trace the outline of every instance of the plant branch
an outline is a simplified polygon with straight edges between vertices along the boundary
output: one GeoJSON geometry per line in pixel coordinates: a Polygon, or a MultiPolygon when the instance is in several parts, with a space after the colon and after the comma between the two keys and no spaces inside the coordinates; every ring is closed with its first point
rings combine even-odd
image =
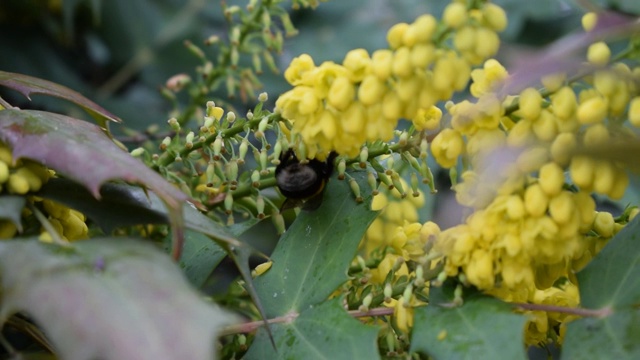
{"type": "Polygon", "coordinates": [[[592,309],[559,306],[553,305],[541,304],[519,303],[513,303],[513,305],[522,310],[537,311],[555,312],[584,317],[594,317],[601,318],[609,316],[613,313],[612,309],[608,307],[596,310],[592,309]]]}
{"type": "MultiPolygon", "coordinates": [[[[226,327],[220,332],[220,336],[224,336],[242,333],[248,333],[253,331],[264,325],[265,321],[259,320],[261,321],[255,321],[233,325],[226,327]]],[[[386,316],[392,315],[395,309],[388,307],[379,307],[381,308],[376,308],[365,311],[354,310],[348,311],[349,315],[355,318],[365,317],[386,316]]],[[[293,312],[286,315],[267,320],[267,324],[289,323],[295,320],[300,315],[297,313],[293,313],[293,312]]]]}

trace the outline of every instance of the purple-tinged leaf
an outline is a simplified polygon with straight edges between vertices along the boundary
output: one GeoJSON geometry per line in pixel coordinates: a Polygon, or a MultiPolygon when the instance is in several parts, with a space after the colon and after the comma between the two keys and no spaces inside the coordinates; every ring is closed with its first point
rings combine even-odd
{"type": "Polygon", "coordinates": [[[24,158],[32,159],[85,186],[96,198],[100,198],[100,186],[108,180],[122,180],[147,186],[166,202],[175,207],[188,197],[143,163],[118,147],[98,126],[76,119],[62,115],[41,111],[8,109],[0,111],[0,139],[11,147],[15,159],[24,158]]]}
{"type": "Polygon", "coordinates": [[[59,84],[46,80],[22,74],[0,71],[0,85],[10,88],[19,92],[29,99],[31,94],[40,94],[59,98],[67,100],[81,107],[104,125],[104,120],[120,123],[121,119],[79,93],[59,84]]]}
{"type": "Polygon", "coordinates": [[[524,57],[515,63],[514,69],[510,70],[511,75],[502,85],[498,92],[499,97],[518,93],[528,87],[538,85],[541,78],[546,75],[562,72],[567,72],[571,76],[577,75],[577,71],[584,73],[593,71],[598,68],[591,65],[580,66],[584,61],[582,52],[590,45],[597,41],[620,39],[640,30],[640,25],[635,18],[627,17],[618,13],[604,12],[598,14],[598,22],[596,27],[591,31],[567,36],[555,42],[542,51],[530,56],[524,57]]]}
{"type": "Polygon", "coordinates": [[[14,159],[27,158],[34,160],[85,186],[96,198],[100,198],[100,186],[109,180],[122,180],[143,185],[153,190],[166,203],[174,241],[173,254],[175,258],[179,259],[184,237],[183,229],[182,204],[187,199],[186,195],[140,161],[121,149],[97,126],[87,122],[62,115],[41,111],[9,109],[0,111],[0,139],[12,148],[14,159]]]}
{"type": "Polygon", "coordinates": [[[233,321],[231,316],[211,303],[203,300],[188,283],[178,268],[165,254],[152,244],[129,238],[103,238],[77,242],[68,246],[47,244],[34,240],[0,242],[0,319],[3,323],[15,312],[25,312],[41,326],[56,348],[60,358],[75,360],[94,359],[135,359],[139,360],[154,359],[215,359],[215,337],[221,327],[233,321]]]}

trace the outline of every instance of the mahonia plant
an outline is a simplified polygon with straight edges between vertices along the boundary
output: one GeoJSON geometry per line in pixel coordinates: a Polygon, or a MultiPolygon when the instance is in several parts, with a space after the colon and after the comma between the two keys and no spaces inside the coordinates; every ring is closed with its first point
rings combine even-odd
{"type": "MultiPolygon", "coordinates": [[[[206,205],[220,204],[229,217],[239,206],[262,218],[266,199],[280,232],[285,230],[276,205],[258,191],[274,185],[272,165],[278,165],[280,155],[292,147],[299,159],[327,159],[330,153],[337,153],[338,177],[344,179],[349,165],[365,169],[375,195],[371,209],[381,211],[362,238],[361,253],[352,263],[349,273],[353,278],[332,296],[346,295],[345,306],[363,311],[382,305],[393,309],[393,321],[381,337],[387,351],[408,350],[407,338],[413,323],[413,308],[427,305],[430,280],[439,285],[448,277],[455,277],[463,287],[470,286],[507,302],[578,307],[580,302],[576,275],[638,211],[632,206],[617,218],[607,211],[597,211],[593,193],[620,200],[629,183],[624,163],[571,153],[577,149],[605,144],[622,131],[630,102],[629,120],[634,127],[635,72],[622,62],[610,63],[611,51],[602,40],[589,46],[586,60],[598,70],[570,79],[565,72],[549,74],[541,79],[542,88],[528,87],[516,95],[499,95],[495,86],[509,77],[507,70],[494,58],[500,43],[497,33],[507,26],[506,12],[494,4],[451,2],[440,21],[431,15],[421,15],[412,23],[395,24],[387,34],[388,48],[369,53],[362,48],[348,52],[341,64],[327,61],[318,65],[306,53],[295,58],[283,74],[294,88],[277,98],[275,112],[265,112],[261,104],[236,124],[233,112],[224,117],[223,110],[209,103],[200,133],[186,135],[186,149],[195,136],[211,143],[206,171],[202,172],[196,190],[206,192],[206,205]],[[421,223],[417,211],[425,203],[420,181],[435,193],[433,176],[426,159],[431,155],[443,169],[451,169],[457,203],[470,209],[462,224],[442,231],[434,222],[421,223]],[[249,149],[259,168],[237,175],[249,149]],[[469,86],[473,99],[454,102],[449,99],[469,86]],[[399,129],[400,118],[412,121],[407,130],[399,129]],[[275,131],[272,143],[264,136],[266,129],[275,131]],[[437,104],[445,100],[446,120],[437,104]],[[251,131],[239,133],[244,123],[251,131]]],[[[568,322],[576,316],[542,311],[525,311],[529,320],[525,327],[525,345],[543,345],[550,340],[561,342],[568,322]]],[[[585,14],[585,30],[593,28],[597,15],[585,14]]],[[[257,267],[254,276],[269,270],[271,262],[257,267]]],[[[359,198],[360,191],[355,183],[354,196],[359,198]]]]}
{"type": "MultiPolygon", "coordinates": [[[[609,312],[583,308],[585,290],[580,277],[639,213],[637,206],[627,206],[620,215],[598,208],[596,198],[622,199],[630,185],[627,159],[606,154],[607,146],[633,144],[640,124],[640,75],[638,39],[631,37],[627,49],[615,54],[607,43],[607,33],[599,29],[601,14],[587,13],[582,22],[589,44],[575,68],[552,66],[536,82],[507,87],[513,76],[495,57],[500,47],[499,33],[507,27],[506,11],[489,1],[451,1],[439,19],[430,14],[420,15],[413,22],[395,24],[387,31],[387,48],[369,52],[363,49],[350,50],[341,62],[319,61],[304,53],[294,58],[282,75],[293,88],[277,97],[272,110],[267,92],[257,93],[263,61],[273,72],[279,72],[273,56],[284,47],[284,36],[297,34],[287,11],[275,0],[251,0],[246,7],[221,5],[229,25],[228,40],[213,36],[204,43],[212,52],[186,41],[186,49],[202,61],[194,77],[181,73],[168,80],[161,92],[174,104],[164,133],[157,124],[142,134],[131,133],[142,144],[129,152],[186,194],[199,215],[215,224],[205,230],[192,224],[192,229],[215,239],[244,275],[215,300],[250,320],[224,329],[219,344],[223,358],[258,358],[271,353],[299,359],[315,351],[357,349],[357,355],[414,358],[457,356],[473,350],[474,341],[500,351],[505,329],[486,329],[488,337],[476,329],[491,325],[491,317],[512,319],[516,331],[508,334],[517,344],[515,352],[504,355],[523,358],[527,346],[563,346],[570,326],[585,317],[607,318],[609,312]],[[287,212],[285,199],[272,190],[280,186],[276,171],[293,155],[297,165],[321,164],[334,172],[316,194],[329,200],[327,207],[287,212]],[[429,196],[437,196],[433,170],[449,171],[456,202],[465,214],[453,227],[445,228],[419,215],[429,196]],[[281,240],[271,259],[246,272],[245,245],[234,238],[264,218],[270,218],[281,240]],[[454,334],[439,322],[458,315],[457,330],[467,325],[469,334],[454,334]],[[249,111],[238,111],[229,100],[238,95],[242,103],[257,102],[249,111]],[[320,246],[305,252],[313,235],[320,245],[337,242],[337,247],[320,246]],[[475,303],[484,314],[462,319],[475,303]],[[184,108],[177,99],[183,91],[190,99],[184,108]],[[351,212],[371,221],[348,218],[351,212]],[[450,346],[451,353],[441,353],[440,346],[450,346]],[[315,342],[326,335],[328,346],[315,342]],[[224,86],[227,98],[216,96],[224,86]],[[290,283],[289,276],[308,283],[290,283]],[[467,99],[456,100],[468,90],[467,99]]],[[[13,159],[10,147],[0,142],[0,195],[26,195],[20,222],[35,225],[21,230],[16,220],[0,220],[0,236],[8,239],[35,232],[41,241],[59,243],[90,238],[92,224],[83,213],[37,194],[42,185],[58,174],[31,160],[13,159]]],[[[115,229],[114,233],[167,240],[167,226],[155,223],[115,229]]],[[[205,258],[193,256],[180,262],[187,273],[205,258]]],[[[317,1],[293,1],[293,8],[319,6],[317,1]]],[[[212,252],[209,238],[195,245],[212,252]]],[[[207,262],[207,276],[218,266],[207,262]]]]}

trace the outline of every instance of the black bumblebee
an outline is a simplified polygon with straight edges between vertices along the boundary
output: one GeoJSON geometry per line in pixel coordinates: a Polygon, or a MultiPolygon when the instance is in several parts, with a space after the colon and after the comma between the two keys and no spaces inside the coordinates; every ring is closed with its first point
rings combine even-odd
{"type": "Polygon", "coordinates": [[[318,208],[322,201],[323,191],[328,180],[333,172],[334,165],[333,163],[338,154],[331,152],[325,162],[315,159],[311,159],[306,163],[301,163],[291,148],[289,150],[280,155],[280,164],[276,167],[275,174],[277,186],[283,196],[287,198],[281,207],[281,211],[291,208],[302,206],[304,210],[314,210],[318,208]]]}

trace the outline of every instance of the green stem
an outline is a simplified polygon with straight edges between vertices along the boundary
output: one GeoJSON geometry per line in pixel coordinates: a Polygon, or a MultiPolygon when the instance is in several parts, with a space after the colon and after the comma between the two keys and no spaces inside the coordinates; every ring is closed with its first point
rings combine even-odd
{"type": "MultiPolygon", "coordinates": [[[[270,7],[273,1],[269,0],[264,0],[259,2],[249,20],[241,25],[238,46],[242,44],[244,40],[253,30],[253,24],[259,22],[266,8],[270,7]]],[[[216,67],[217,69],[210,73],[205,79],[204,88],[208,89],[217,81],[227,73],[224,69],[230,68],[231,60],[231,51],[227,48],[222,50],[222,56],[220,61],[216,67]]],[[[203,92],[199,92],[197,96],[192,97],[184,112],[177,118],[178,122],[182,125],[186,123],[193,115],[196,111],[198,107],[202,105],[206,100],[208,95],[208,91],[203,92]]]]}

